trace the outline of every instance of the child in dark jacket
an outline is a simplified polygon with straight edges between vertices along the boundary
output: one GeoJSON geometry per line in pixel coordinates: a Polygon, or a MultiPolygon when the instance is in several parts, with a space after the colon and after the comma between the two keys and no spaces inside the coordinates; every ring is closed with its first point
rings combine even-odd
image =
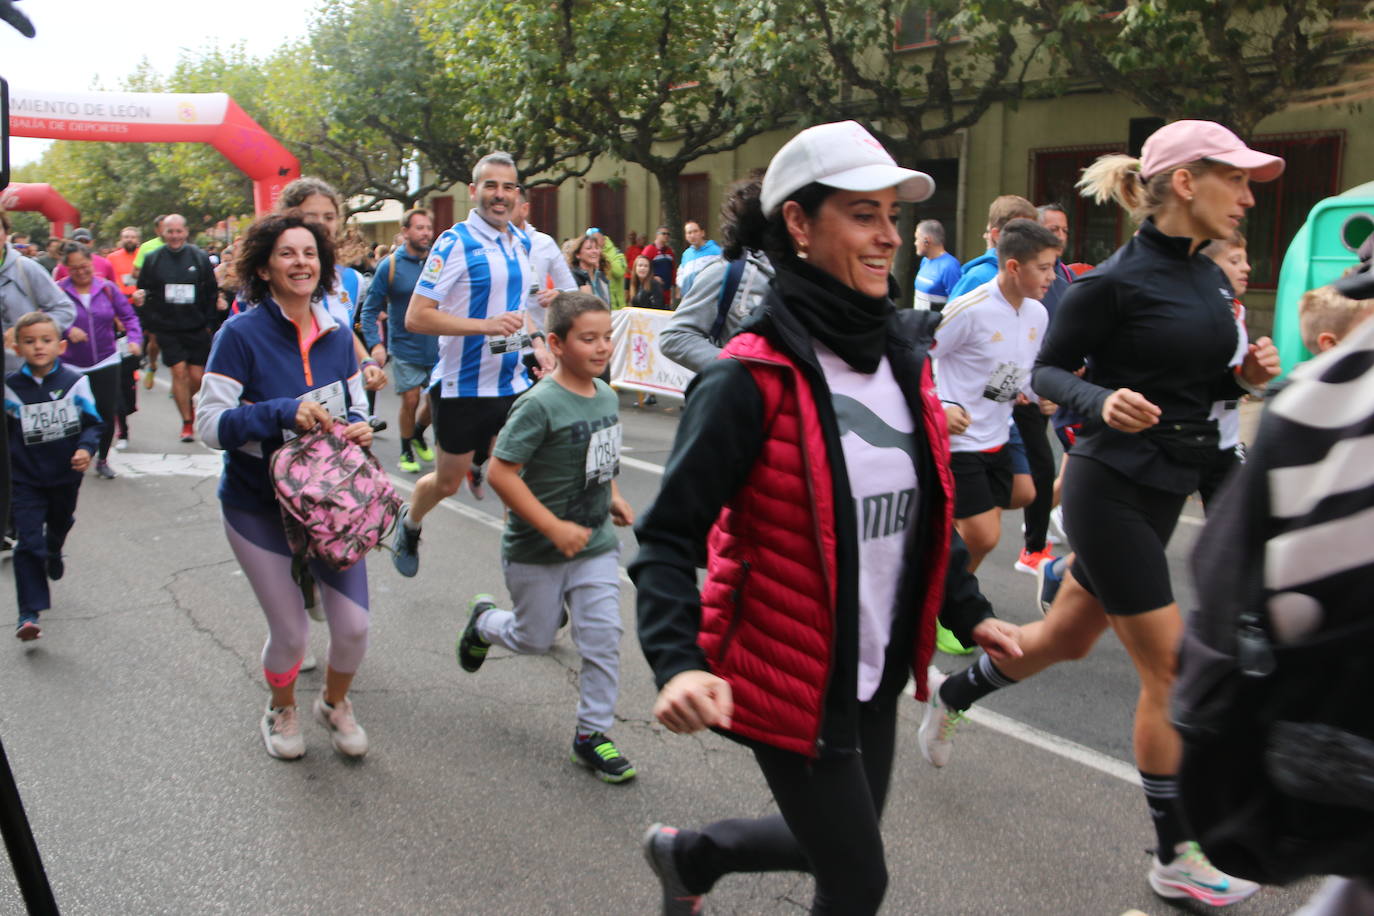
{"type": "Polygon", "coordinates": [[[59,580],[65,571],[61,551],[74,520],[74,512],[83,475],[96,451],[103,426],[86,375],[59,362],[67,344],[52,317],[40,311],[23,315],[15,325],[14,349],[25,364],[6,378],[4,394],[13,477],[12,515],[18,538],[13,558],[19,613],[16,637],[26,641],[41,637],[38,614],[50,607],[48,580],[59,580]]]}

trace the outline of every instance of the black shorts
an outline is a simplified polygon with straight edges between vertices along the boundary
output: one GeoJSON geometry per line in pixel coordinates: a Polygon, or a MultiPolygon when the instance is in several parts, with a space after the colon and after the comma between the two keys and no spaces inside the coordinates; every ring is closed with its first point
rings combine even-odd
{"type": "Polygon", "coordinates": [[[1187,497],[1139,484],[1118,471],[1094,459],[1071,453],[1063,478],[1062,497],[1066,528],[1073,533],[1076,558],[1072,567],[1073,577],[1101,602],[1108,615],[1129,616],[1154,610],[1172,603],[1173,597],[1165,550],[1187,497]]]}
{"type": "Polygon", "coordinates": [[[955,485],[955,519],[961,519],[980,514],[996,507],[1007,508],[1010,503],[1013,475],[1011,453],[1006,445],[993,452],[951,452],[950,465],[955,485]]]}
{"type": "Polygon", "coordinates": [[[429,389],[435,440],[441,449],[449,454],[458,455],[474,452],[487,453],[492,440],[502,427],[516,396],[442,398],[439,393],[441,383],[437,383],[429,389]]]}
{"type": "Polygon", "coordinates": [[[207,329],[190,331],[153,331],[159,348],[161,362],[169,367],[183,362],[202,367],[206,365],[211,347],[212,335],[207,329]]]}

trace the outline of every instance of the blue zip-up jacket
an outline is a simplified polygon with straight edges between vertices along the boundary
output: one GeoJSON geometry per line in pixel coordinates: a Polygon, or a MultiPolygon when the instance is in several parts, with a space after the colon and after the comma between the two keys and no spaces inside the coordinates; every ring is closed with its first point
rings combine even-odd
{"type": "Polygon", "coordinates": [[[998,256],[995,248],[990,248],[983,254],[971,260],[963,265],[961,277],[947,296],[950,301],[988,282],[996,276],[998,269],[998,256]]]}
{"type": "Polygon", "coordinates": [[[32,486],[79,485],[83,474],[71,469],[71,458],[77,450],[84,449],[93,456],[97,453],[103,423],[95,405],[89,382],[84,373],[63,365],[59,359],[42,379],[35,378],[27,364],[5,377],[4,406],[9,416],[8,432],[13,481],[32,486]]]}
{"type": "Polygon", "coordinates": [[[245,511],[274,514],[278,511],[267,465],[272,454],[285,441],[284,432],[294,432],[299,401],[309,393],[318,401],[329,387],[338,383],[337,397],[330,406],[335,414],[353,422],[367,419],[366,400],[350,328],[339,323],[323,302],[310,305],[318,333],[311,342],[304,340],[276,302],[270,299],[227,320],[215,337],[202,384],[195,416],[197,434],[206,445],[225,450],[225,462],[218,495],[225,504],[245,511]]]}
{"type": "Polygon", "coordinates": [[[411,255],[407,249],[403,248],[382,259],[378,264],[362,307],[361,320],[364,342],[369,352],[381,342],[377,327],[377,316],[384,310],[387,316],[388,348],[392,358],[410,364],[432,368],[438,360],[438,336],[407,331],[405,327],[405,317],[413,291],[425,262],[424,258],[411,255]],[[390,264],[395,257],[396,263],[394,279],[390,277],[390,264]]]}

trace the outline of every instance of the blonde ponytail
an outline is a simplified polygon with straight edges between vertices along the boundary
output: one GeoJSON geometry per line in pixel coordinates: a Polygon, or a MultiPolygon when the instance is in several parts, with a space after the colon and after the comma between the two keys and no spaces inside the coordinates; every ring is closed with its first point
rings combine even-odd
{"type": "Polygon", "coordinates": [[[1077,186],[1083,196],[1093,198],[1099,205],[1110,199],[1115,200],[1138,223],[1156,214],[1173,194],[1171,184],[1173,171],[1184,168],[1197,177],[1213,168],[1215,164],[1205,159],[1196,160],[1166,169],[1145,180],[1140,175],[1140,159],[1122,154],[1110,154],[1098,158],[1084,170],[1077,186]]]}

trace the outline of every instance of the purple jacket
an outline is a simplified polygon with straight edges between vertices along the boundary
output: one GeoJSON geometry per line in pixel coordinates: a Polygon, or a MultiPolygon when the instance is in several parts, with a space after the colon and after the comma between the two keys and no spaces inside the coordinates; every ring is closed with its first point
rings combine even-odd
{"type": "Polygon", "coordinates": [[[116,317],[123,323],[129,343],[142,345],[143,335],[137,314],[122,292],[111,282],[100,276],[92,278],[90,307],[84,306],[70,278],[65,278],[57,284],[71,299],[75,306],[75,317],[66,334],[68,345],[62,361],[78,370],[91,368],[111,356],[116,351],[116,335],[114,321],[116,317]],[[79,343],[70,340],[70,330],[78,328],[85,332],[88,339],[79,343]]]}

